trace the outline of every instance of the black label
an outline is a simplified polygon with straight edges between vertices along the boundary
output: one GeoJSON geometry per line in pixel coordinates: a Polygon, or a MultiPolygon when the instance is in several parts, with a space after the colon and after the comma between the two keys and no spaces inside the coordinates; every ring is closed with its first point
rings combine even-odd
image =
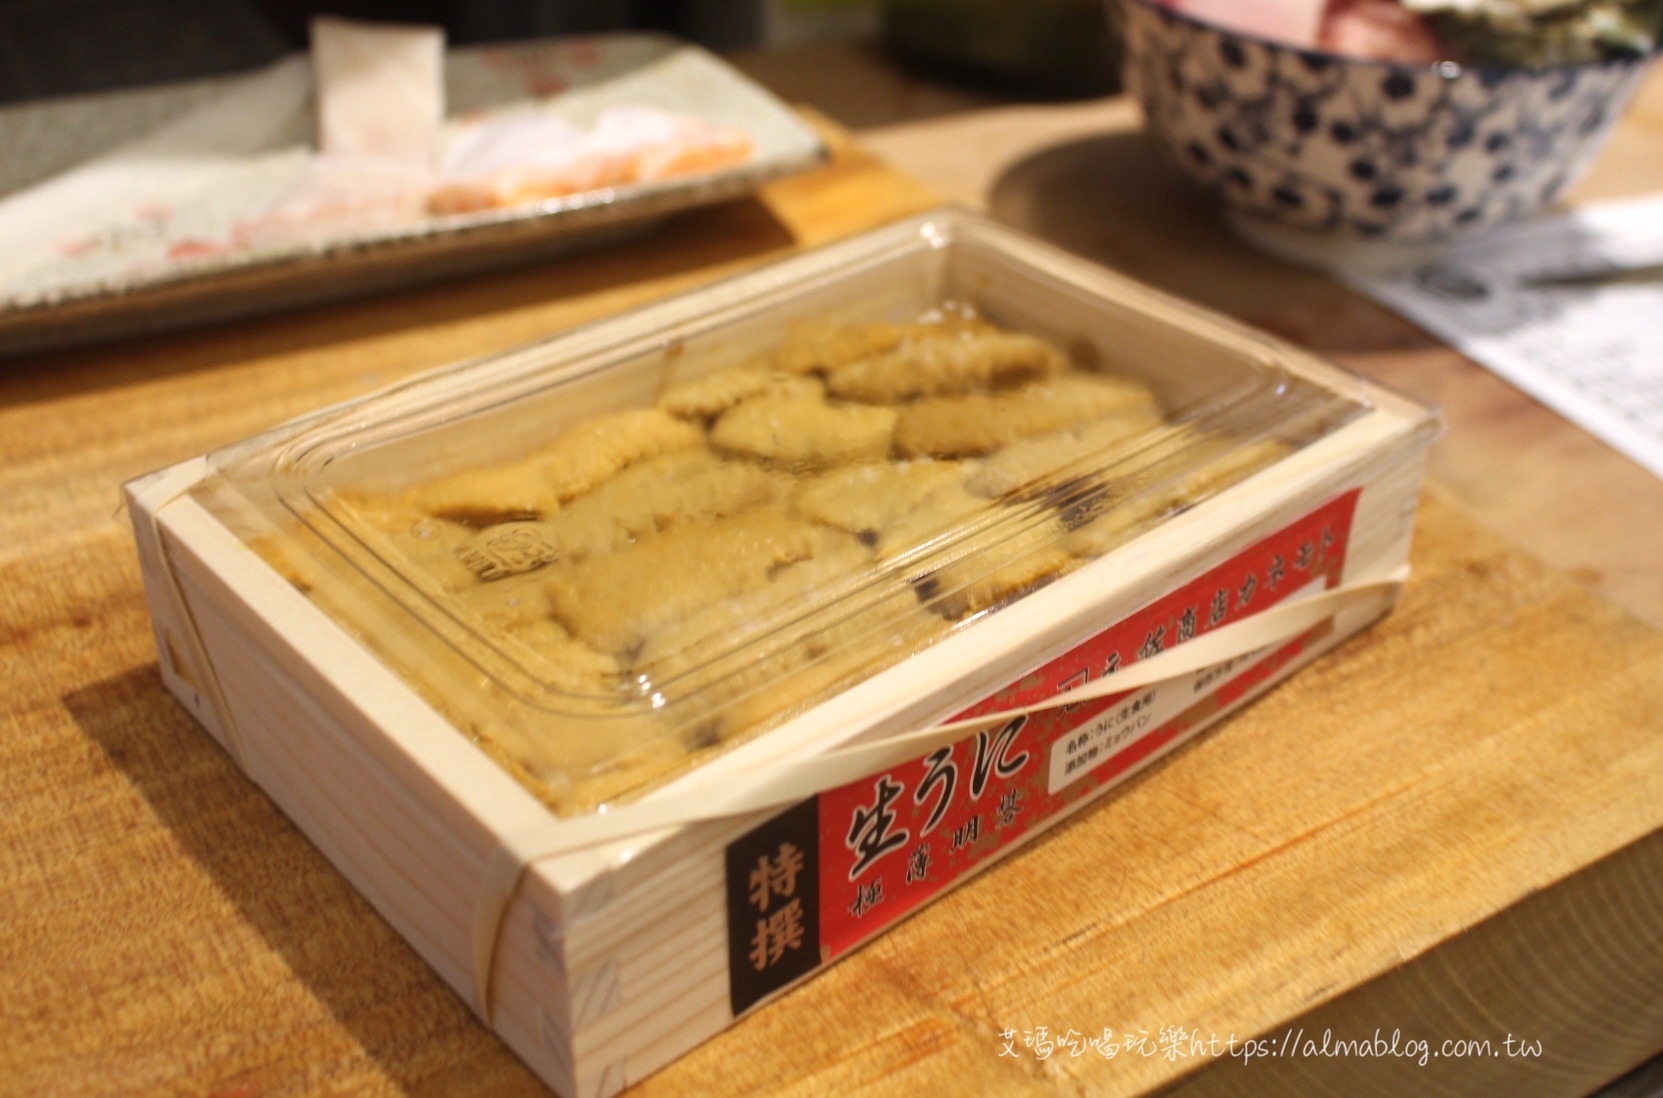
{"type": "Polygon", "coordinates": [[[810,798],[752,830],[728,845],[726,852],[726,875],[731,1007],[736,1017],[768,995],[813,970],[820,962],[818,798],[810,798]]]}

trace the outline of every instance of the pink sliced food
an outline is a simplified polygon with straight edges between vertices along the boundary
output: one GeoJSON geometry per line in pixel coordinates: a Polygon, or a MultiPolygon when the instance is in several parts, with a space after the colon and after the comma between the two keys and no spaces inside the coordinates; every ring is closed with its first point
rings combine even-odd
{"type": "Polygon", "coordinates": [[[1392,0],[1333,0],[1321,28],[1319,43],[1323,49],[1348,57],[1407,64],[1429,64],[1449,56],[1423,18],[1392,0]]]}
{"type": "Polygon", "coordinates": [[[493,115],[470,123],[455,140],[444,159],[442,174],[447,179],[465,180],[486,178],[507,171],[561,170],[583,151],[586,131],[561,117],[544,110],[522,109],[493,115]]]}
{"type": "Polygon", "coordinates": [[[1155,0],[1170,9],[1222,28],[1304,49],[1318,48],[1348,57],[1407,64],[1427,64],[1451,55],[1442,47],[1424,19],[1395,0],[1155,0]]]}
{"type": "Polygon", "coordinates": [[[1166,7],[1201,21],[1244,34],[1302,48],[1313,48],[1317,45],[1320,28],[1327,0],[1157,0],[1166,7]]]}
{"type": "Polygon", "coordinates": [[[443,169],[445,182],[432,194],[427,207],[435,214],[453,214],[506,207],[610,187],[718,169],[750,158],[752,140],[742,131],[715,126],[699,118],[643,106],[619,106],[602,111],[593,129],[585,133],[556,120],[539,121],[522,113],[481,120],[457,142],[443,169]]]}
{"type": "Polygon", "coordinates": [[[641,180],[653,180],[711,170],[746,160],[753,146],[748,134],[735,129],[719,127],[693,115],[672,114],[647,107],[617,107],[602,113],[593,136],[596,146],[632,159],[634,176],[641,180]]]}
{"type": "Polygon", "coordinates": [[[488,210],[639,182],[713,170],[749,159],[753,144],[748,134],[694,117],[637,104],[604,109],[589,130],[535,105],[487,115],[465,122],[444,150],[439,123],[443,117],[442,36],[433,28],[361,24],[321,17],[313,25],[313,58],[319,113],[320,149],[301,178],[261,214],[236,226],[224,248],[271,247],[413,226],[429,216],[488,210]]]}
{"type": "Polygon", "coordinates": [[[429,169],[382,158],[327,155],[315,158],[305,175],[261,216],[235,228],[232,243],[245,247],[282,246],[312,240],[396,228],[418,222],[425,216],[425,203],[434,181],[429,169]]]}

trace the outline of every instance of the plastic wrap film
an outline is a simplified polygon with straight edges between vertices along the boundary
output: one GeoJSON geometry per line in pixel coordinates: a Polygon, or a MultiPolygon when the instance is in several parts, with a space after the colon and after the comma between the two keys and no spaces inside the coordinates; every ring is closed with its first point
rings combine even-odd
{"type": "Polygon", "coordinates": [[[1288,370],[1285,347],[971,216],[949,211],[904,222],[487,360],[464,364],[307,418],[216,454],[197,499],[554,810],[566,816],[640,794],[1063,577],[1333,431],[1365,408],[1363,384],[1333,368],[1288,370]]]}

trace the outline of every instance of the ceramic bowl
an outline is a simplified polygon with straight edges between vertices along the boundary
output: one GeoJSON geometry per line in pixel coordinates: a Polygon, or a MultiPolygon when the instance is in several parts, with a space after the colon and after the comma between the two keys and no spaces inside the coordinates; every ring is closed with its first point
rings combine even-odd
{"type": "Polygon", "coordinates": [[[1382,267],[1422,261],[1452,242],[1527,216],[1553,201],[1584,171],[1610,133],[1641,80],[1650,56],[1538,69],[1383,63],[1291,47],[1203,23],[1144,0],[1110,0],[1125,43],[1124,83],[1143,105],[1149,131],[1188,173],[1224,197],[1233,226],[1255,243],[1290,258],[1326,266],[1382,267]]]}

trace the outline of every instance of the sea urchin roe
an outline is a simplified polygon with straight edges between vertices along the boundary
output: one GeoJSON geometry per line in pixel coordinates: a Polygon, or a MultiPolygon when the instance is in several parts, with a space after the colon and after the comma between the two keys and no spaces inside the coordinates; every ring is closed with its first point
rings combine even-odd
{"type": "Polygon", "coordinates": [[[1015,441],[990,455],[970,479],[968,486],[976,495],[989,499],[996,499],[1013,494],[1056,472],[1083,464],[1089,459],[1094,466],[1100,467],[1113,459],[1114,455],[1134,448],[1131,444],[1160,427],[1163,421],[1156,408],[1150,405],[1139,405],[1124,413],[1112,415],[1062,430],[1015,441]]]}
{"type": "Polygon", "coordinates": [[[907,462],[873,462],[842,467],[803,483],[792,499],[792,509],[801,516],[845,530],[874,545],[885,539],[933,492],[950,482],[963,480],[966,470],[962,463],[925,459],[907,462]]]}
{"type": "Polygon", "coordinates": [[[803,374],[826,371],[856,360],[892,350],[907,336],[907,328],[899,325],[881,323],[849,327],[836,327],[824,324],[808,324],[797,328],[774,350],[773,363],[779,369],[792,374],[803,374]]]}
{"type": "Polygon", "coordinates": [[[658,406],[676,416],[686,419],[708,419],[718,415],[744,400],[768,391],[781,375],[764,365],[749,364],[721,370],[703,377],[676,385],[666,390],[658,400],[658,406]]]}
{"type": "Polygon", "coordinates": [[[962,393],[989,386],[1004,385],[1061,373],[1068,365],[1064,354],[1048,343],[1020,333],[986,332],[965,328],[906,341],[892,351],[859,360],[829,371],[826,384],[831,395],[875,403],[890,403],[919,396],[962,393]]]}
{"type": "Polygon", "coordinates": [[[506,522],[532,521],[552,516],[560,509],[560,498],[546,477],[542,475],[539,461],[523,461],[507,467],[489,467],[464,471],[408,491],[406,499],[431,517],[475,528],[483,528],[506,522]]]}
{"type": "Polygon", "coordinates": [[[795,329],[774,352],[773,363],[777,369],[793,374],[826,373],[857,361],[893,351],[909,340],[925,340],[940,337],[943,333],[997,331],[991,325],[970,317],[950,315],[929,323],[894,324],[882,323],[851,326],[835,326],[827,324],[808,324],[795,329]]]}
{"type": "Polygon", "coordinates": [[[457,549],[457,556],[483,580],[494,580],[560,561],[577,561],[690,520],[706,520],[733,514],[771,501],[786,492],[787,479],[750,463],[724,459],[706,448],[673,452],[635,464],[574,501],[547,522],[516,523],[484,530],[457,549]]]}
{"type": "MultiPolygon", "coordinates": [[[[591,801],[659,778],[701,751],[763,727],[919,650],[964,621],[1070,572],[1138,526],[1254,466],[1227,460],[1234,443],[1216,442],[1217,477],[1183,479],[1185,454],[1203,433],[1165,426],[1154,392],[1141,382],[1075,366],[1052,343],[973,320],[801,331],[777,351],[670,386],[651,408],[608,413],[577,422],[529,454],[354,503],[374,550],[427,577],[419,582],[454,621],[497,649],[545,698],[559,735],[550,739],[474,721],[469,726],[548,795],[591,801]],[[593,741],[609,727],[620,739],[616,749],[593,741]]],[[[486,677],[485,693],[511,687],[486,677]]]]}
{"type": "Polygon", "coordinates": [[[960,620],[1004,602],[1039,585],[1057,579],[1081,564],[1058,542],[1064,532],[1055,517],[1011,534],[991,532],[984,552],[970,554],[927,575],[921,582],[921,594],[930,600],[931,607],[950,620],[960,620]]]}
{"type": "Polygon", "coordinates": [[[622,668],[616,659],[574,639],[552,616],[540,576],[523,573],[500,582],[479,584],[460,594],[458,602],[482,626],[529,649],[542,677],[564,689],[593,694],[615,687],[622,668]]]}
{"type": "MultiPolygon", "coordinates": [[[[699,609],[653,634],[637,655],[632,666],[654,684],[661,685],[704,668],[709,657],[705,647],[713,640],[755,633],[759,623],[766,623],[772,614],[788,605],[797,616],[812,608],[807,603],[822,606],[835,598],[839,582],[870,559],[870,551],[855,539],[833,533],[822,539],[813,557],[768,570],[763,580],[733,595],[699,609]]],[[[785,642],[788,647],[801,637],[791,637],[785,642]]]]}
{"type": "Polygon", "coordinates": [[[339,495],[342,512],[350,517],[352,530],[373,554],[392,563],[402,571],[422,578],[424,585],[451,594],[467,590],[479,581],[454,554],[455,547],[473,532],[462,525],[434,518],[410,500],[408,492],[395,496],[349,491],[339,495]]]}
{"type": "Polygon", "coordinates": [[[722,685],[731,699],[718,713],[714,728],[717,738],[731,739],[761,725],[774,722],[843,687],[852,685],[873,671],[875,662],[899,659],[917,652],[948,632],[952,623],[918,604],[911,593],[902,592],[864,614],[802,637],[798,642],[757,660],[722,685]]]}
{"type": "Polygon", "coordinates": [[[812,395],[793,392],[747,399],[723,414],[711,431],[711,443],[720,450],[761,459],[774,465],[789,468],[818,468],[855,461],[874,461],[888,456],[898,414],[894,408],[828,402],[816,392],[812,395]]]}
{"type": "Polygon", "coordinates": [[[966,477],[974,466],[967,463],[944,463],[937,463],[957,470],[955,475],[942,478],[929,489],[908,499],[904,512],[878,533],[877,549],[884,558],[893,558],[916,551],[936,548],[942,540],[964,533],[960,528],[976,516],[990,513],[987,501],[971,495],[966,486],[966,477]]]}
{"type": "Polygon", "coordinates": [[[682,421],[655,407],[604,415],[568,428],[542,455],[541,472],[560,501],[570,500],[588,491],[633,463],[668,452],[702,445],[703,433],[695,426],[682,421]]]}
{"type": "Polygon", "coordinates": [[[574,636],[602,652],[619,655],[636,652],[653,635],[701,609],[762,584],[774,570],[833,550],[848,536],[788,515],[776,508],[763,508],[724,520],[684,524],[665,533],[567,567],[550,569],[545,587],[553,614],[574,636]]]}
{"type": "Polygon", "coordinates": [[[895,448],[901,456],[967,457],[985,454],[1019,438],[1059,430],[1111,415],[1129,415],[1158,409],[1153,393],[1144,385],[1129,380],[1086,374],[1069,374],[1007,391],[926,398],[901,406],[895,430],[895,448]]]}
{"type": "Polygon", "coordinates": [[[1146,478],[1157,483],[1141,484],[1134,480],[1088,497],[1064,510],[1063,519],[1070,530],[1062,544],[1072,554],[1087,559],[1105,554],[1157,519],[1189,507],[1272,464],[1290,452],[1287,444],[1274,440],[1261,440],[1242,445],[1222,436],[1202,436],[1187,428],[1167,428],[1158,446],[1174,454],[1183,447],[1190,447],[1178,463],[1195,470],[1164,481],[1157,472],[1146,478]]]}

